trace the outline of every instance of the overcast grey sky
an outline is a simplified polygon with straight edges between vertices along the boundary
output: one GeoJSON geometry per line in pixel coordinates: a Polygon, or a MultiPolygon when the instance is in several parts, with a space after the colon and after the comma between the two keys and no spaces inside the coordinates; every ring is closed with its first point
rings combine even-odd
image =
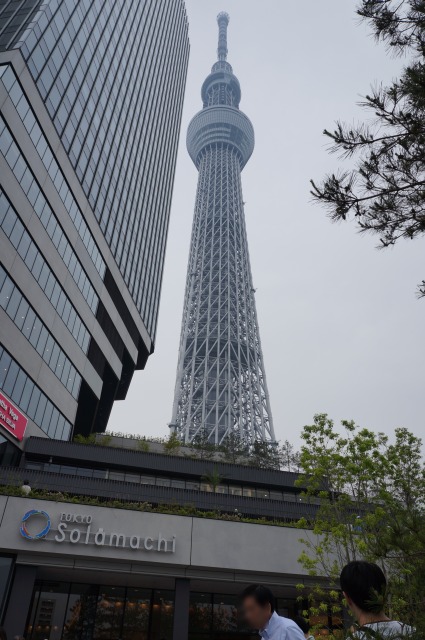
{"type": "Polygon", "coordinates": [[[377,46],[365,25],[358,25],[354,0],[186,0],[190,27],[191,52],[164,277],[156,349],[144,371],[135,374],[126,401],[116,403],[108,427],[113,430],[160,436],[167,435],[171,416],[185,280],[197,177],[197,172],[186,151],[185,139],[188,122],[201,107],[200,88],[216,57],[217,38],[216,15],[222,9],[230,13],[228,58],[242,86],[241,109],[251,118],[256,134],[256,149],[242,175],[249,244],[262,342],[276,436],[298,445],[302,425],[310,423],[315,412],[328,412],[334,419],[349,418],[373,429],[391,432],[396,426],[405,426],[419,435],[424,435],[425,334],[425,302],[415,298],[416,284],[425,277],[424,241],[403,242],[386,252],[376,250],[377,238],[359,235],[353,224],[332,225],[321,208],[310,201],[309,178],[319,179],[328,171],[338,168],[338,158],[328,155],[322,129],[332,127],[335,120],[356,121],[364,115],[356,103],[376,81],[388,82],[399,70],[401,62],[388,56],[383,46],[377,46]]]}

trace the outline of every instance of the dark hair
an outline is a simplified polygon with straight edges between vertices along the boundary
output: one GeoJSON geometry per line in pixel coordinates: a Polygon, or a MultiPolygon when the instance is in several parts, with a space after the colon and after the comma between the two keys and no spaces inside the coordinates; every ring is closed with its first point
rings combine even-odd
{"type": "Polygon", "coordinates": [[[300,628],[303,632],[305,634],[309,632],[310,626],[307,620],[301,616],[295,616],[294,621],[300,628]]]}
{"type": "Polygon", "coordinates": [[[269,588],[264,586],[260,584],[252,584],[244,589],[240,596],[241,601],[244,601],[246,598],[251,597],[255,599],[255,600],[260,606],[265,607],[266,605],[270,605],[272,614],[276,609],[276,601],[274,596],[272,592],[269,588]]]}
{"type": "Polygon", "coordinates": [[[7,635],[5,629],[2,627],[0,627],[0,640],[7,640],[7,635]]]}
{"type": "Polygon", "coordinates": [[[378,613],[383,610],[385,603],[386,588],[387,582],[384,574],[380,567],[376,564],[363,561],[353,561],[346,565],[341,572],[340,579],[341,588],[362,611],[378,613]]]}

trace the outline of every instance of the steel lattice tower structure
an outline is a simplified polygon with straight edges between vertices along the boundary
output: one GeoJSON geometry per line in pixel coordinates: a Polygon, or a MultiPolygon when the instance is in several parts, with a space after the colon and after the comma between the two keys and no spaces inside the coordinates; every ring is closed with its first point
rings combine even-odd
{"type": "Polygon", "coordinates": [[[220,13],[217,19],[219,28],[218,59],[202,87],[203,108],[190,122],[187,135],[188,151],[199,172],[186,287],[172,423],[171,427],[185,443],[202,433],[212,442],[218,444],[231,432],[236,431],[250,442],[275,440],[260,340],[246,232],[241,181],[241,172],[254,150],[254,131],[249,118],[238,109],[241,96],[240,84],[227,60],[227,38],[228,14],[220,13]]]}

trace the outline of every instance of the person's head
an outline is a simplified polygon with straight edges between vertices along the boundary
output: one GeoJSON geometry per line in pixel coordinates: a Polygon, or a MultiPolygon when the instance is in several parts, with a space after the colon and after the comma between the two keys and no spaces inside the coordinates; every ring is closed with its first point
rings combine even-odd
{"type": "Polygon", "coordinates": [[[242,592],[240,597],[242,606],[243,615],[250,626],[255,629],[261,629],[265,627],[276,608],[275,597],[269,588],[259,584],[254,584],[249,586],[242,592]]]}
{"type": "Polygon", "coordinates": [[[301,616],[296,616],[294,619],[295,622],[300,628],[304,634],[307,639],[309,635],[310,626],[306,619],[301,616]]]}
{"type": "Polygon", "coordinates": [[[384,610],[386,590],[386,579],[384,574],[380,567],[376,564],[363,561],[353,561],[346,565],[343,569],[340,576],[340,584],[348,605],[357,620],[361,614],[381,614],[384,610]]]}
{"type": "Polygon", "coordinates": [[[29,484],[29,480],[24,480],[23,483],[24,486],[29,486],[30,482],[29,484]]]}

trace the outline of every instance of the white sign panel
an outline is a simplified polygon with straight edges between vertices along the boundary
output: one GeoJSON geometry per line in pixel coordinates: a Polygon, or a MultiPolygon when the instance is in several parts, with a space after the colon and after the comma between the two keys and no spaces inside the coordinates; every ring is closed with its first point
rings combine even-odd
{"type": "Polygon", "coordinates": [[[136,562],[156,562],[172,564],[190,564],[191,520],[174,516],[133,511],[17,498],[8,498],[0,530],[0,546],[4,549],[23,550],[31,552],[44,552],[76,556],[92,556],[130,560],[136,562]]]}

